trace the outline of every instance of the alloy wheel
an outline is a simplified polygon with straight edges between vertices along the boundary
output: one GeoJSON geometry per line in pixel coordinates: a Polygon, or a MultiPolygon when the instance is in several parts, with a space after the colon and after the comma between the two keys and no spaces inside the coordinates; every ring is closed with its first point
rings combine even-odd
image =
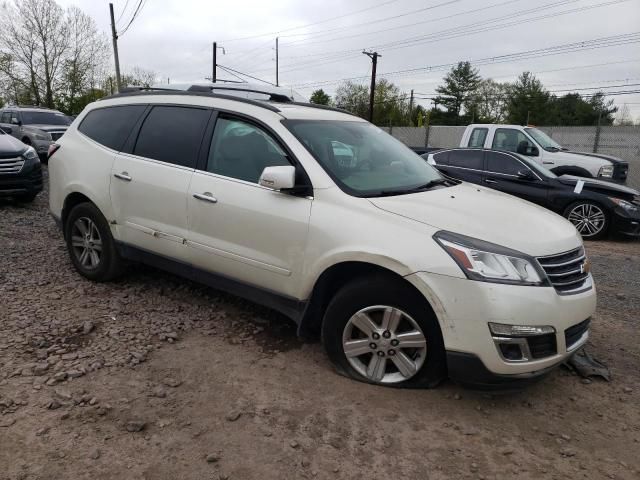
{"type": "Polygon", "coordinates": [[[379,305],[365,308],[355,313],[348,321],[343,332],[342,344],[344,353],[349,363],[358,373],[372,382],[386,384],[402,382],[414,376],[421,368],[426,360],[427,346],[425,335],[415,320],[405,312],[395,307],[379,305]]]}
{"type": "Polygon", "coordinates": [[[586,203],[577,205],[571,209],[567,218],[576,228],[583,237],[591,237],[599,234],[605,226],[606,222],[605,214],[599,206],[589,203],[586,203]]]}
{"type": "Polygon", "coordinates": [[[90,270],[96,269],[100,263],[102,255],[102,240],[97,225],[90,218],[84,217],[80,217],[73,223],[71,234],[71,244],[75,257],[83,268],[90,270]]]}

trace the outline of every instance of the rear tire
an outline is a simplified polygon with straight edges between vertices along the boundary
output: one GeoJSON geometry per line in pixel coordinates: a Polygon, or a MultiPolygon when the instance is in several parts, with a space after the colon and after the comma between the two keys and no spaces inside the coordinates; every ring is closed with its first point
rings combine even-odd
{"type": "Polygon", "coordinates": [[[603,206],[595,202],[587,200],[580,200],[569,205],[564,211],[563,216],[569,220],[576,228],[584,240],[595,240],[603,238],[607,235],[610,223],[610,215],[603,206]]]}
{"type": "Polygon", "coordinates": [[[77,271],[86,278],[93,281],[101,282],[113,280],[123,272],[124,264],[115,247],[115,243],[110,231],[108,223],[97,207],[89,202],[76,205],[68,215],[65,225],[65,237],[69,254],[72,262],[77,271]]]}
{"type": "Polygon", "coordinates": [[[339,372],[363,382],[388,386],[408,388],[433,388],[446,377],[446,358],[444,345],[438,321],[425,299],[408,285],[390,275],[375,275],[377,276],[357,279],[340,289],[329,304],[325,313],[322,328],[322,339],[327,354],[339,372]]]}

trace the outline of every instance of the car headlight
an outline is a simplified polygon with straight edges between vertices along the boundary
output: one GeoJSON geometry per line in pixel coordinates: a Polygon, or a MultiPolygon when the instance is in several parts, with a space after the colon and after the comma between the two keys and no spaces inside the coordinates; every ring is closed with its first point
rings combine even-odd
{"type": "Polygon", "coordinates": [[[28,147],[22,155],[27,161],[27,163],[36,163],[40,161],[37,153],[33,147],[28,147]]]}
{"type": "Polygon", "coordinates": [[[622,199],[610,197],[608,198],[613,202],[619,207],[630,213],[634,213],[640,210],[640,208],[632,203],[622,199]]]}
{"type": "Polygon", "coordinates": [[[599,177],[611,178],[613,177],[614,169],[613,165],[607,165],[600,168],[598,174],[599,177]]]}
{"type": "Polygon", "coordinates": [[[34,136],[36,139],[41,140],[47,140],[51,141],[52,139],[51,135],[49,133],[43,132],[41,133],[35,133],[34,136]]]}
{"type": "Polygon", "coordinates": [[[521,285],[549,286],[546,275],[535,258],[517,251],[481,240],[445,231],[438,231],[433,238],[442,246],[458,265],[469,279],[488,282],[521,285]]]}

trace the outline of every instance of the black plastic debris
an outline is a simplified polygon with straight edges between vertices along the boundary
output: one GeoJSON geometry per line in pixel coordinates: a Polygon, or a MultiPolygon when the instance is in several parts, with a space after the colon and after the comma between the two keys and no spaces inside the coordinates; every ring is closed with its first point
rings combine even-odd
{"type": "Polygon", "coordinates": [[[588,378],[594,376],[598,376],[607,381],[611,381],[611,375],[607,366],[594,358],[587,352],[585,348],[582,348],[575,353],[564,365],[570,370],[575,372],[583,378],[588,378]]]}

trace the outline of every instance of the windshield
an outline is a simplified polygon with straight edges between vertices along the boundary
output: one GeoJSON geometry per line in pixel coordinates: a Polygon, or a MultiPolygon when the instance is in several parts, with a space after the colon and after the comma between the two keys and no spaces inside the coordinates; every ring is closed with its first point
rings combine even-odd
{"type": "Polygon", "coordinates": [[[302,143],[341,188],[349,194],[366,197],[412,193],[445,181],[443,176],[423,159],[403,144],[372,124],[366,122],[344,121],[285,120],[284,124],[302,143]]]}
{"type": "Polygon", "coordinates": [[[548,150],[561,150],[562,146],[549,137],[546,133],[536,128],[525,128],[525,131],[534,138],[534,139],[543,149],[548,150]]]}
{"type": "Polygon", "coordinates": [[[23,124],[27,125],[31,124],[52,125],[61,125],[66,126],[70,125],[69,119],[63,113],[46,112],[22,111],[21,114],[23,124]]]}

